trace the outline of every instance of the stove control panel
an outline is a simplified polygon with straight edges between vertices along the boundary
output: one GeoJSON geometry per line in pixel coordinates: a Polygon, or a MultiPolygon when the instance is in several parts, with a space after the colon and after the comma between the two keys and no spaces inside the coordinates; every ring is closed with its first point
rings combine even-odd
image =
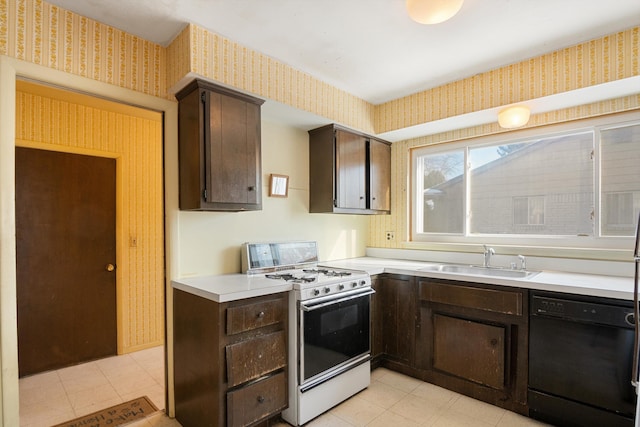
{"type": "Polygon", "coordinates": [[[371,287],[370,277],[365,278],[351,279],[339,282],[328,284],[310,284],[299,290],[299,295],[301,300],[305,300],[317,297],[340,294],[340,293],[362,288],[371,287]]]}

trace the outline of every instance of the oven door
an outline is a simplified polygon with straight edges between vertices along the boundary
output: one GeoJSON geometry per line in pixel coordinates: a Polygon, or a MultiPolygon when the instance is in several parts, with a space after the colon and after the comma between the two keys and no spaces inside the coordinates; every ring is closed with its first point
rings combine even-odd
{"type": "Polygon", "coordinates": [[[299,319],[300,346],[299,351],[299,384],[318,383],[334,376],[335,372],[342,372],[369,359],[370,353],[370,295],[374,293],[373,288],[340,294],[336,296],[324,297],[300,302],[299,319]]]}

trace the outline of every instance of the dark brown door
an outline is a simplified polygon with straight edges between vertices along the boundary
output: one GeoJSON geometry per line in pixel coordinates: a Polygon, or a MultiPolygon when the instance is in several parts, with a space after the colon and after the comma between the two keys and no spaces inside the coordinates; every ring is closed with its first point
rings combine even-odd
{"type": "Polygon", "coordinates": [[[115,226],[115,159],[16,147],[16,204],[17,304],[19,373],[23,376],[116,354],[115,226]]]}

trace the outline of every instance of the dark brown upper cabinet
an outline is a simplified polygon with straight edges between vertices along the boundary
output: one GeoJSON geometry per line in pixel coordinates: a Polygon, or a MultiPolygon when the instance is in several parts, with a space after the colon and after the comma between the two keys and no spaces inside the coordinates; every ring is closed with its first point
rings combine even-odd
{"type": "Polygon", "coordinates": [[[238,211],[262,209],[261,162],[261,134],[260,107],[264,101],[202,80],[194,80],[175,95],[179,102],[179,162],[180,210],[238,211]]]}
{"type": "Polygon", "coordinates": [[[390,214],[390,182],[391,150],[390,143],[367,135],[332,124],[309,131],[310,139],[310,200],[309,211],[315,213],[390,214]]]}

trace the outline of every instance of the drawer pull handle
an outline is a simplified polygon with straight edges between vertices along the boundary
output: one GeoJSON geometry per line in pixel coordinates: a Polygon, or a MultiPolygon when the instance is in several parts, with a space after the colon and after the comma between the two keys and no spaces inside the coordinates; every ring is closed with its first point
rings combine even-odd
{"type": "Polygon", "coordinates": [[[259,403],[263,403],[265,400],[266,399],[262,396],[258,396],[257,399],[257,400],[259,403]]]}
{"type": "Polygon", "coordinates": [[[257,318],[264,318],[265,314],[264,311],[260,311],[257,315],[257,318]]]}
{"type": "Polygon", "coordinates": [[[262,354],[258,354],[258,359],[262,359],[263,355],[262,354]]]}

